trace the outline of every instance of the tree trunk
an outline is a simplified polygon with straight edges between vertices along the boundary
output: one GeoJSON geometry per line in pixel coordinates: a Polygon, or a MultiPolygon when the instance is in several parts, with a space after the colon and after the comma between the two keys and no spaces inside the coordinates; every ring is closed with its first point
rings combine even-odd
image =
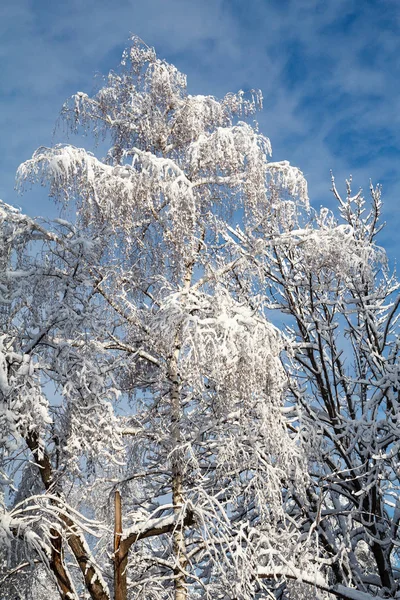
{"type": "MultiPolygon", "coordinates": [[[[172,499],[174,507],[174,511],[178,518],[181,513],[184,500],[183,495],[182,466],[179,454],[179,446],[181,442],[180,421],[180,393],[177,369],[177,365],[179,353],[179,347],[175,351],[170,363],[171,399],[172,422],[171,431],[174,447],[172,462],[172,499]]],[[[175,596],[175,600],[186,600],[187,596],[186,577],[185,573],[187,564],[183,523],[181,524],[176,524],[172,534],[173,540],[173,552],[175,560],[174,576],[175,596]]]]}
{"type": "Polygon", "coordinates": [[[117,490],[115,493],[115,519],[114,542],[114,600],[127,600],[127,560],[128,556],[125,544],[121,544],[122,530],[122,509],[120,492],[117,490]]]}
{"type": "MultiPolygon", "coordinates": [[[[170,390],[171,410],[171,434],[173,446],[172,463],[172,499],[174,507],[174,512],[178,520],[182,513],[182,507],[184,503],[183,488],[182,461],[180,454],[181,436],[181,387],[178,369],[179,358],[181,347],[180,332],[178,331],[176,335],[174,352],[169,362],[169,378],[171,386],[170,390]]],[[[173,539],[173,552],[175,560],[174,575],[174,587],[175,589],[174,600],[187,600],[186,570],[187,564],[184,525],[183,520],[180,524],[176,523],[172,533],[173,539]]],[[[187,264],[183,288],[187,292],[190,288],[193,274],[194,260],[187,264]]]]}
{"type": "Polygon", "coordinates": [[[52,537],[50,567],[55,577],[56,583],[62,600],[67,600],[67,599],[75,596],[75,592],[74,587],[64,562],[63,540],[60,532],[53,528],[49,530],[52,537]]]}

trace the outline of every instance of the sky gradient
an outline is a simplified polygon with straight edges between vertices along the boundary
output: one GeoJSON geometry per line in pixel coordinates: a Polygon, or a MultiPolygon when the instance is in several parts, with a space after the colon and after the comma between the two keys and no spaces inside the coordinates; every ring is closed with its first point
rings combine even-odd
{"type": "MultiPolygon", "coordinates": [[[[32,215],[52,215],[54,211],[45,191],[39,188],[19,197],[13,189],[16,168],[40,146],[68,140],[61,129],[54,129],[63,101],[77,91],[92,92],[96,73],[105,74],[117,66],[130,33],[137,34],[163,58],[171,62],[188,76],[188,93],[210,94],[220,97],[231,91],[260,88],[264,96],[264,111],[257,116],[261,131],[271,139],[274,160],[288,160],[303,171],[308,181],[311,202],[317,209],[320,205],[335,206],[330,193],[330,169],[334,172],[338,186],[343,188],[344,179],[352,173],[355,190],[362,186],[367,192],[370,181],[383,183],[384,215],[387,226],[382,240],[393,262],[400,254],[399,167],[400,145],[400,2],[395,0],[68,0],[61,2],[46,0],[3,0],[0,4],[0,61],[2,74],[0,89],[0,198],[32,215]]],[[[85,141],[74,138],[73,144],[85,146],[85,141]]]]}

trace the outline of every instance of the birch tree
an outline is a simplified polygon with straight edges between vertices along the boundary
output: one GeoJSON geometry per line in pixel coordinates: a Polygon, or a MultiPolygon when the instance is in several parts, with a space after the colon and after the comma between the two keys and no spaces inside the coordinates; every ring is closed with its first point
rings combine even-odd
{"type": "MultiPolygon", "coordinates": [[[[286,163],[269,163],[270,142],[244,120],[262,104],[260,93],[228,95],[221,101],[205,96],[189,96],[184,76],[135,39],[120,72],[110,74],[106,83],[93,98],[79,92],[64,108],[64,118],[73,128],[81,126],[112,142],[105,160],[70,145],[39,149],[19,170],[19,180],[49,184],[50,193],[79,212],[76,224],[58,220],[58,234],[45,234],[45,261],[51,261],[49,277],[55,290],[45,284],[38,300],[41,312],[48,306],[43,324],[37,322],[33,307],[32,322],[15,323],[36,340],[21,348],[21,356],[36,351],[44,372],[56,385],[74,432],[68,440],[61,431],[47,453],[25,434],[25,442],[39,464],[43,487],[61,515],[84,505],[66,507],[65,489],[75,482],[84,457],[98,473],[92,486],[103,499],[114,485],[123,499],[122,531],[116,531],[114,551],[115,597],[155,598],[220,597],[251,597],[267,584],[257,577],[258,553],[268,556],[276,538],[280,548],[271,554],[273,563],[297,551],[301,533],[285,517],[281,488],[304,487],[301,451],[288,433],[282,410],[285,376],[279,356],[284,343],[278,330],[269,322],[256,289],[242,290],[238,274],[244,268],[222,241],[226,225],[241,212],[251,228],[271,203],[270,190],[278,190],[306,205],[306,184],[300,172],[286,163]],[[126,466],[105,470],[103,457],[99,468],[96,453],[112,461],[119,454],[120,434],[125,434],[126,466]],[[95,444],[96,423],[87,420],[93,407],[93,419],[103,405],[107,424],[95,444]],[[110,395],[115,390],[123,394],[123,417],[111,412],[110,395]],[[70,452],[67,476],[58,474],[57,465],[65,465],[70,452]],[[54,495],[53,479],[60,482],[54,495]]],[[[92,565],[97,563],[84,539],[84,518],[77,517],[59,517],[59,548],[52,539],[53,532],[42,532],[48,546],[62,559],[63,554],[77,560],[83,577],[67,574],[67,560],[60,560],[62,574],[48,561],[62,597],[73,597],[83,585],[92,598],[104,598],[112,591],[92,565]]],[[[86,498],[94,517],[103,518],[100,507],[86,498]]],[[[26,272],[20,274],[29,294],[32,285],[26,272]]],[[[106,558],[111,535],[99,553],[106,558]]],[[[47,426],[52,428],[64,409],[47,426]]],[[[303,547],[299,561],[308,559],[303,547]]]]}

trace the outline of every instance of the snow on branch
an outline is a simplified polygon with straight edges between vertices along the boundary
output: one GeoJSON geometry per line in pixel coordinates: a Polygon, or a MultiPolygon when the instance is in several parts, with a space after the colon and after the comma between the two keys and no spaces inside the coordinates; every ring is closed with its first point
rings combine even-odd
{"type": "Polygon", "coordinates": [[[51,194],[65,201],[76,200],[83,222],[93,225],[108,222],[112,229],[129,233],[133,237],[141,235],[143,225],[149,225],[152,220],[155,227],[160,227],[166,238],[182,248],[191,240],[196,218],[196,208],[191,183],[180,167],[170,159],[157,157],[150,153],[131,148],[128,154],[131,163],[113,167],[98,160],[91,154],[82,149],[71,146],[57,146],[52,149],[43,148],[38,150],[29,161],[20,166],[17,175],[21,185],[25,180],[49,183],[51,194]]]}
{"type": "Polygon", "coordinates": [[[31,356],[13,351],[12,340],[8,339],[6,335],[1,335],[0,340],[0,440],[3,447],[9,450],[14,449],[15,445],[21,442],[21,438],[34,431],[39,435],[43,433],[46,427],[51,421],[48,402],[43,393],[35,369],[35,365],[31,356]]]}
{"type": "Polygon", "coordinates": [[[185,294],[176,293],[167,297],[154,317],[152,326],[157,337],[167,350],[172,348],[177,330],[183,341],[183,348],[181,354],[180,371],[183,378],[200,390],[204,385],[204,376],[213,381],[218,388],[229,390],[234,395],[239,394],[246,395],[248,388],[254,393],[268,391],[272,403],[279,402],[284,384],[284,376],[280,366],[279,355],[284,345],[276,328],[262,318],[252,309],[235,301],[221,289],[217,288],[215,294],[210,296],[200,292],[185,294]]]}

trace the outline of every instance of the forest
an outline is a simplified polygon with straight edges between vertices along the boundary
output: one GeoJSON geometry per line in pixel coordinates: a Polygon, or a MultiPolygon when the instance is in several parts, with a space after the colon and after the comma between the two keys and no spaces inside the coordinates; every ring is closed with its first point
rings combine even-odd
{"type": "Polygon", "coordinates": [[[338,210],[314,209],[303,173],[286,161],[271,161],[271,145],[254,120],[264,101],[259,90],[227,94],[223,99],[187,93],[186,77],[135,36],[119,67],[104,78],[94,95],[78,92],[62,108],[61,119],[71,135],[77,134],[94,152],[67,143],[38,149],[17,171],[20,192],[38,184],[59,206],[59,219],[34,218],[0,201],[0,600],[304,600],[400,598],[400,459],[399,282],[379,241],[382,207],[381,188],[371,184],[366,195],[348,180],[341,185],[328,181],[338,210]]]}

